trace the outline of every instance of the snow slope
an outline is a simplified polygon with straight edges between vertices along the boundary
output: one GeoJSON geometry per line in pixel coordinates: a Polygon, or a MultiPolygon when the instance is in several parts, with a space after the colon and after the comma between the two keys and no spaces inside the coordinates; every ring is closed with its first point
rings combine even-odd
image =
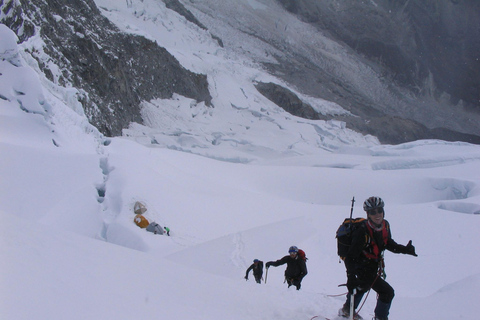
{"type": "MultiPolygon", "coordinates": [[[[344,269],[336,255],[334,232],[350,211],[350,200],[355,197],[354,216],[364,216],[360,204],[371,195],[380,195],[386,201],[386,217],[391,224],[394,240],[405,245],[411,238],[420,257],[386,254],[387,279],[397,291],[389,319],[478,319],[474,302],[480,295],[480,281],[478,248],[480,220],[480,147],[463,143],[420,141],[396,146],[380,145],[372,137],[362,137],[341,127],[313,121],[305,125],[287,114],[269,113],[271,120],[255,123],[259,130],[248,132],[249,143],[200,146],[197,142],[212,134],[179,117],[172,124],[198,131],[197,140],[182,152],[181,139],[172,139],[167,143],[146,143],[141,130],[156,130],[149,138],[168,139],[171,134],[154,127],[132,128],[129,136],[107,139],[88,123],[84,115],[70,99],[76,90],[56,87],[38,76],[33,65],[8,28],[0,24],[0,211],[2,222],[0,253],[0,314],[3,319],[309,319],[319,314],[332,318],[343,303],[345,290],[336,286],[345,281],[344,269]],[[254,258],[269,261],[284,257],[290,245],[297,245],[307,252],[309,272],[299,292],[283,284],[283,267],[269,269],[267,283],[260,285],[242,278],[254,258]],[[138,200],[145,202],[149,219],[172,228],[171,237],[154,235],[138,228],[133,222],[133,203],[138,200]],[[318,129],[303,134],[302,146],[289,153],[284,140],[313,125],[318,129]],[[282,121],[291,118],[281,130],[271,132],[264,128],[282,121]]],[[[239,120],[229,112],[215,111],[212,120],[224,136],[230,130],[237,139],[241,132],[237,126],[225,131],[226,124],[239,120]]],[[[376,296],[371,293],[360,313],[367,319],[372,316],[376,296]]],[[[238,86],[228,83],[222,90],[231,90],[234,97],[238,86]]]]}

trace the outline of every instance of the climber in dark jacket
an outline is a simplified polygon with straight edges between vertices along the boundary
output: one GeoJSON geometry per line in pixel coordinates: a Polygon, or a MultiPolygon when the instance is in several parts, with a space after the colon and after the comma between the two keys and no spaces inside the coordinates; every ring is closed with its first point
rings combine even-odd
{"type": "Polygon", "coordinates": [[[277,267],[286,263],[287,267],[285,271],[285,279],[289,287],[293,285],[299,290],[301,286],[302,279],[307,275],[307,269],[305,260],[301,258],[298,254],[298,248],[295,246],[291,246],[289,249],[289,255],[285,256],[279,260],[267,262],[266,267],[267,269],[271,266],[277,267]]]}
{"type": "Polygon", "coordinates": [[[351,245],[346,256],[344,261],[347,272],[347,285],[349,292],[347,296],[347,300],[344,305],[339,311],[339,315],[348,318],[350,314],[350,299],[354,289],[357,291],[354,297],[354,310],[357,308],[363,296],[368,290],[373,289],[378,295],[374,320],[388,320],[388,316],[391,303],[394,297],[394,289],[384,280],[383,273],[383,253],[385,249],[395,253],[401,253],[416,256],[415,249],[410,240],[406,246],[398,244],[392,239],[389,222],[384,219],[384,203],[382,199],[378,197],[370,197],[364,202],[363,207],[367,214],[367,219],[362,226],[353,232],[351,245]]]}
{"type": "Polygon", "coordinates": [[[254,258],[253,263],[246,271],[246,274],[245,279],[248,280],[248,275],[251,270],[253,270],[253,274],[255,278],[256,282],[260,284],[262,279],[263,271],[263,261],[257,260],[259,259],[255,259],[254,258]]]}

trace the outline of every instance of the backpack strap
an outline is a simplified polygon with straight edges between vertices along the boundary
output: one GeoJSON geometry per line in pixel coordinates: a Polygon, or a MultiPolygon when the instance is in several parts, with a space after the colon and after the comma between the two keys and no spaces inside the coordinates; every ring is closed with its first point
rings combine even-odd
{"type": "MultiPolygon", "coordinates": [[[[381,258],[381,254],[380,249],[374,237],[374,232],[373,228],[367,220],[366,224],[366,228],[368,233],[369,238],[367,242],[368,245],[372,248],[371,253],[364,249],[363,254],[369,259],[378,260],[381,258]]],[[[383,247],[385,248],[386,245],[388,241],[388,227],[385,221],[383,221],[382,224],[382,233],[383,247]]]]}

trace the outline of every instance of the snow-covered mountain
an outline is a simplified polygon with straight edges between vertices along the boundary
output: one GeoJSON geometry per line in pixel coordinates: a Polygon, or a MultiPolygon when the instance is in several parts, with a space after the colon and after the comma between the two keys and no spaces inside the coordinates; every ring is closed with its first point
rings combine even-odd
{"type": "MultiPolygon", "coordinates": [[[[302,119],[342,121],[350,129],[379,138],[382,143],[398,143],[427,138],[437,138],[453,141],[479,142],[480,120],[475,98],[476,83],[477,61],[458,63],[457,59],[467,59],[475,49],[477,15],[471,15],[478,7],[467,3],[455,5],[445,0],[430,8],[421,24],[415,16],[426,9],[422,1],[409,1],[401,6],[390,1],[325,1],[321,7],[309,0],[295,2],[268,0],[219,1],[135,0],[123,1],[91,0],[85,1],[71,0],[60,4],[54,1],[26,2],[11,0],[3,3],[1,21],[17,33],[28,61],[49,87],[76,89],[75,95],[61,98],[69,104],[81,104],[90,122],[107,136],[117,136],[132,123],[145,124],[152,129],[150,105],[158,105],[175,119],[177,111],[171,107],[179,95],[195,101],[188,102],[201,108],[204,103],[213,122],[225,122],[224,115],[241,128],[245,127],[244,119],[255,122],[257,115],[287,112],[302,119]],[[429,47],[429,41],[450,32],[450,28],[467,34],[450,69],[464,73],[463,78],[450,72],[447,84],[437,75],[435,61],[444,61],[443,53],[429,47]],[[434,28],[439,34],[430,32],[430,25],[434,23],[450,26],[446,23],[463,15],[468,16],[454,27],[434,28]],[[362,36],[348,23],[349,19],[358,22],[363,31],[362,36]],[[250,115],[237,117],[239,110],[247,111],[250,115]],[[436,22],[426,18],[435,15],[441,20],[436,22]],[[418,51],[423,51],[424,60],[420,60],[418,51]]],[[[161,122],[161,132],[149,137],[156,141],[158,135],[179,135],[182,142],[191,136],[161,122]]],[[[219,142],[217,129],[198,135],[208,143],[219,142]]],[[[456,46],[450,41],[445,41],[445,46],[456,46]]],[[[282,129],[282,122],[274,125],[282,129]]],[[[323,128],[318,135],[323,139],[323,128]]],[[[231,134],[220,130],[221,135],[231,134]]]]}
{"type": "MultiPolygon", "coordinates": [[[[136,33],[149,31],[173,46],[166,46],[190,72],[200,73],[202,66],[217,70],[211,105],[181,95],[144,101],[140,110],[145,124],[132,124],[121,137],[106,137],[91,122],[79,98],[88,96],[82,89],[51,81],[69,78],[50,60],[51,79],[41,75],[38,57],[46,57],[40,36],[19,43],[15,32],[0,23],[0,215],[2,219],[0,241],[0,313],[2,319],[232,319],[237,320],[334,318],[344,301],[345,289],[337,286],[345,281],[345,271],[336,254],[335,230],[350,212],[351,199],[355,197],[354,216],[363,216],[362,201],[375,194],[386,201],[386,217],[391,224],[394,240],[405,245],[411,238],[419,256],[415,257],[386,253],[387,280],[396,291],[389,319],[478,319],[475,299],[480,293],[480,282],[478,249],[480,220],[480,149],[478,145],[429,139],[397,145],[381,145],[374,136],[365,136],[345,128],[340,121],[306,120],[287,113],[254,90],[253,80],[279,81],[267,73],[261,73],[254,62],[245,58],[219,59],[236,53],[221,49],[213,55],[214,41],[205,33],[204,47],[190,48],[188,30],[199,30],[159,2],[122,2],[110,1],[97,2],[103,13],[116,23],[136,33]],[[269,269],[266,285],[242,278],[254,257],[266,261],[282,258],[291,244],[306,250],[309,272],[300,291],[285,287],[282,267],[269,269]],[[147,207],[146,218],[172,229],[170,237],[151,234],[133,224],[134,201],[143,201],[147,207]],[[150,17],[154,9],[160,14],[173,15],[179,24],[152,23],[163,19],[150,17]],[[185,31],[175,37],[165,29],[185,31]]],[[[336,104],[296,92],[300,98],[325,113],[338,114],[346,111],[336,104]]],[[[372,318],[376,295],[372,291],[359,313],[366,319],[372,318]]]]}

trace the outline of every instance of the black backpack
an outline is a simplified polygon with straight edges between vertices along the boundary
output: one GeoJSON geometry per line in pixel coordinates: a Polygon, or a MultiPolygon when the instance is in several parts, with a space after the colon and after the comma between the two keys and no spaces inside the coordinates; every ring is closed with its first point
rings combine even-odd
{"type": "Polygon", "coordinates": [[[365,218],[346,218],[336,231],[337,245],[337,253],[342,260],[344,260],[347,253],[350,247],[352,240],[352,236],[353,232],[363,225],[366,220],[365,218]]]}

